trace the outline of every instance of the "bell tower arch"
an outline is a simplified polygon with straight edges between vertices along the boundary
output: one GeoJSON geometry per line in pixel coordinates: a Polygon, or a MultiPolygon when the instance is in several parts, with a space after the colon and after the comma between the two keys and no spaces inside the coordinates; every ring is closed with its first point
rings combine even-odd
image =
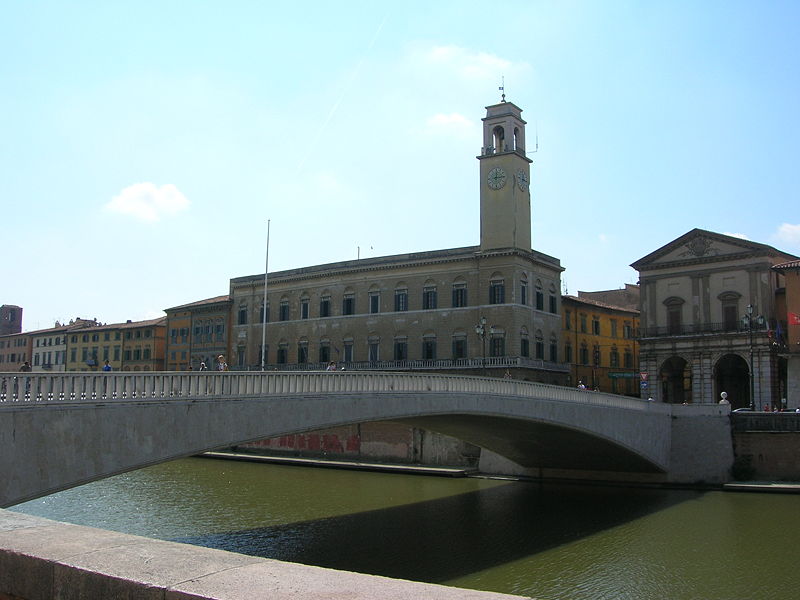
{"type": "Polygon", "coordinates": [[[483,120],[483,143],[481,155],[477,157],[480,162],[480,196],[481,232],[480,249],[518,248],[531,251],[530,170],[531,160],[527,158],[525,150],[525,122],[521,116],[522,110],[511,102],[504,102],[486,107],[486,116],[483,120]]]}

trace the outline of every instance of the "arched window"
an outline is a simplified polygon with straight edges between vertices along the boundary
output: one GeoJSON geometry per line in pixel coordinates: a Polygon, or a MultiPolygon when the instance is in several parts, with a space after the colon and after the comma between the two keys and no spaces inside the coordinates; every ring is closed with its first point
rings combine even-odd
{"type": "Polygon", "coordinates": [[[496,126],[493,130],[493,141],[494,147],[496,152],[502,152],[508,150],[505,141],[505,132],[502,126],[496,126]]]}
{"type": "Polygon", "coordinates": [[[537,329],[535,332],[535,358],[539,360],[544,360],[544,344],[542,331],[537,329]]]}

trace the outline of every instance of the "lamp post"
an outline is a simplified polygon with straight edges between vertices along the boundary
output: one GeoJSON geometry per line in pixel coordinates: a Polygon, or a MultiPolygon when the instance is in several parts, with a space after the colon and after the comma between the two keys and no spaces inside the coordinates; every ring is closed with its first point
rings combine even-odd
{"type": "Polygon", "coordinates": [[[487,321],[485,317],[481,317],[478,324],[475,327],[475,333],[481,338],[482,342],[482,369],[484,372],[484,376],[486,371],[485,367],[486,349],[486,335],[487,331],[486,326],[487,321]]]}
{"type": "Polygon", "coordinates": [[[744,327],[747,329],[749,337],[750,376],[750,407],[753,411],[757,410],[757,406],[755,398],[755,391],[754,382],[755,378],[754,359],[754,351],[753,332],[754,326],[763,327],[765,320],[761,314],[754,318],[755,306],[749,303],[746,307],[746,313],[742,320],[744,327]]]}

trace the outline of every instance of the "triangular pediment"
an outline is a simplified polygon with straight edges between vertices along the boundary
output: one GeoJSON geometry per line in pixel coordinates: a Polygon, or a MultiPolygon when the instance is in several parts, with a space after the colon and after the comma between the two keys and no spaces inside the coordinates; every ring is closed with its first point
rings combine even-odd
{"type": "Polygon", "coordinates": [[[656,268],[677,266],[681,264],[696,264],[700,262],[715,262],[757,256],[792,256],[781,252],[770,246],[748,240],[700,229],[694,229],[635,262],[630,266],[639,271],[656,268]]]}

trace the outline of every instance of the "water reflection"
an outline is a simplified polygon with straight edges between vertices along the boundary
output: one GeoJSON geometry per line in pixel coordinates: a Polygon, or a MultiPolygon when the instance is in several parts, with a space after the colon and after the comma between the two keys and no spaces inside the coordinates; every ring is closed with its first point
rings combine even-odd
{"type": "Polygon", "coordinates": [[[140,470],[16,506],[15,510],[59,520],[158,538],[176,540],[243,553],[334,568],[551,599],[583,600],[748,599],[796,597],[800,579],[795,564],[800,496],[547,485],[476,479],[456,479],[279,466],[190,458],[140,470]]]}
{"type": "Polygon", "coordinates": [[[296,523],[186,537],[179,541],[281,560],[427,582],[443,582],[517,560],[582,538],[699,495],[695,492],[675,493],[652,490],[631,491],[619,488],[548,487],[545,494],[537,484],[515,483],[416,503],[296,523]]]}

